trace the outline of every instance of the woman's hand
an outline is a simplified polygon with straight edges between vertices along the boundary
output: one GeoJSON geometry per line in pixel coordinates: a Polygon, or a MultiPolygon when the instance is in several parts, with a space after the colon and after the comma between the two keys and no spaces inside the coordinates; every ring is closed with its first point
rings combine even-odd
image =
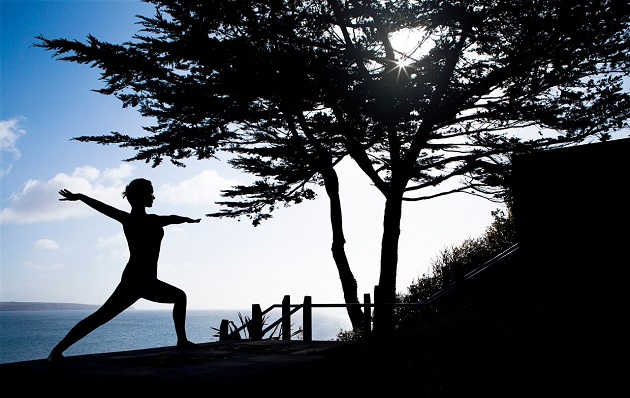
{"type": "Polygon", "coordinates": [[[59,194],[64,197],[59,199],[61,201],[74,201],[79,200],[79,195],[81,194],[77,194],[73,193],[66,189],[59,190],[59,194]]]}

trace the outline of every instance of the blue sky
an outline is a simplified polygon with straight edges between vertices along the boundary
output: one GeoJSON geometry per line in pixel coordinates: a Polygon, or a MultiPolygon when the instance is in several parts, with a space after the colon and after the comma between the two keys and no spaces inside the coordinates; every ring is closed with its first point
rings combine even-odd
{"type": "MultiPolygon", "coordinates": [[[[249,309],[254,302],[265,308],[280,301],[288,293],[296,303],[309,294],[315,303],[343,303],[343,294],[330,249],[331,239],[327,198],[322,191],[317,200],[277,211],[274,217],[256,228],[245,220],[204,218],[204,214],[216,211],[219,190],[249,179],[220,161],[189,161],[185,169],[166,164],[154,169],[145,164],[124,162],[133,152],[114,147],[71,141],[72,137],[116,131],[134,134],[150,123],[132,109],[123,109],[117,99],[90,91],[101,87],[99,71],[86,66],[54,60],[46,50],[32,47],[36,36],[84,40],[89,33],[104,41],[123,43],[138,31],[136,14],[152,14],[152,6],[133,0],[101,1],[20,1],[0,0],[1,57],[0,80],[0,199],[0,301],[38,301],[101,304],[116,287],[127,259],[127,249],[120,225],[79,202],[60,202],[58,192],[62,188],[83,193],[127,211],[130,207],[120,194],[128,181],[141,176],[154,183],[156,200],[150,212],[202,218],[201,223],[167,226],[160,259],[159,278],[186,290],[190,309],[249,309]]],[[[499,205],[463,194],[426,202],[404,205],[397,287],[403,292],[413,281],[429,271],[430,263],[444,248],[481,235],[492,221],[491,211],[499,205]]],[[[351,163],[342,163],[339,168],[349,259],[359,286],[360,299],[378,283],[383,199],[351,163]]],[[[171,306],[141,300],[133,306],[140,309],[165,309],[171,306]]]]}

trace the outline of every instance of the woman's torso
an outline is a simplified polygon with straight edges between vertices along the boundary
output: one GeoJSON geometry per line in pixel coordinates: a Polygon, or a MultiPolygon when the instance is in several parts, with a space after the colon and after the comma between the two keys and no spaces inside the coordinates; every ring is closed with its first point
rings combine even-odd
{"type": "Polygon", "coordinates": [[[129,260],[123,274],[123,279],[133,278],[134,279],[157,278],[157,270],[161,241],[164,235],[164,231],[162,226],[159,222],[159,217],[155,215],[130,215],[123,223],[123,228],[127,241],[130,255],[129,260]]]}

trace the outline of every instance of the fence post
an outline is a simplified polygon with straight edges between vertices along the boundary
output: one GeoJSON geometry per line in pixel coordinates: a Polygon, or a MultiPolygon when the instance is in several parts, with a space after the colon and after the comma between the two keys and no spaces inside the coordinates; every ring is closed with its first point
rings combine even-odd
{"type": "Polygon", "coordinates": [[[229,328],[229,322],[226,318],[221,321],[219,332],[219,341],[224,341],[228,339],[229,337],[228,326],[229,328]]]}
{"type": "Polygon", "coordinates": [[[312,341],[312,300],[311,296],[304,296],[303,313],[303,329],[302,336],[303,340],[308,342],[312,341]]]}
{"type": "Polygon", "coordinates": [[[370,293],[364,293],[364,303],[363,326],[363,332],[366,339],[370,338],[371,330],[372,313],[370,293]]]}
{"type": "Polygon", "coordinates": [[[290,295],[285,295],[282,301],[282,340],[291,340],[291,330],[290,307],[290,295]]]}
{"type": "Polygon", "coordinates": [[[250,339],[255,340],[262,340],[263,336],[262,335],[263,325],[261,308],[259,304],[252,304],[252,317],[250,323],[248,327],[250,339]]]}

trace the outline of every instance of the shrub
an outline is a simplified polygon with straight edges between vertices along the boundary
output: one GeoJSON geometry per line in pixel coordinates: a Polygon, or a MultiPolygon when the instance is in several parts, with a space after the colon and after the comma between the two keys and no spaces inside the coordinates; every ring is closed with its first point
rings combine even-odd
{"type": "MultiPolygon", "coordinates": [[[[475,239],[466,239],[458,245],[448,247],[441,251],[430,265],[431,275],[424,275],[416,280],[407,288],[407,292],[398,294],[397,300],[401,303],[423,302],[442,289],[444,272],[450,272],[452,277],[458,273],[462,275],[468,273],[516,243],[516,233],[511,213],[508,205],[508,212],[498,209],[491,213],[494,218],[493,222],[486,230],[483,236],[475,239]]],[[[397,307],[396,314],[399,323],[413,317],[419,310],[414,310],[409,307],[397,307]]]]}

